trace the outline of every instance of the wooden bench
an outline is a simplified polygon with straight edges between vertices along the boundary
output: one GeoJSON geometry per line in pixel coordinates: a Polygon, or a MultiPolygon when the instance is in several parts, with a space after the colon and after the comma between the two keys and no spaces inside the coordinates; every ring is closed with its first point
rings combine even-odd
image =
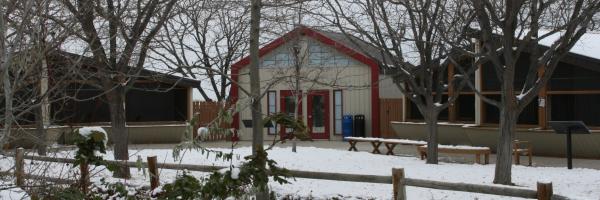
{"type": "Polygon", "coordinates": [[[359,142],[369,142],[373,146],[373,150],[372,153],[376,153],[379,154],[381,153],[379,149],[382,143],[387,149],[386,155],[394,155],[393,150],[398,144],[403,145],[413,145],[417,146],[421,145],[425,145],[428,144],[424,141],[421,141],[401,139],[385,139],[381,138],[361,137],[345,137],[345,139],[349,142],[350,146],[349,151],[357,151],[356,144],[359,142]]]}
{"type": "Polygon", "coordinates": [[[359,142],[370,142],[373,147],[373,149],[372,153],[380,154],[379,148],[382,143],[381,140],[383,139],[379,138],[374,138],[356,137],[347,137],[343,138],[345,139],[349,142],[350,146],[349,151],[353,151],[351,150],[358,151],[355,145],[359,142]]]}
{"type": "MultiPolygon", "coordinates": [[[[475,156],[476,163],[483,164],[489,164],[489,156],[491,153],[491,151],[489,147],[482,147],[462,146],[442,145],[438,145],[438,152],[440,153],[463,154],[474,154],[475,156]],[[483,153],[485,161],[486,162],[482,163],[480,157],[483,153]]],[[[417,146],[417,150],[420,154],[421,160],[425,159],[427,155],[427,145],[422,145],[424,146],[417,146]]]]}
{"type": "Polygon", "coordinates": [[[515,164],[519,165],[520,163],[520,156],[523,154],[527,156],[528,156],[528,166],[532,166],[532,148],[531,144],[527,141],[523,141],[515,140],[513,143],[513,152],[514,160],[515,164]]]}
{"type": "Polygon", "coordinates": [[[387,152],[386,155],[394,155],[393,150],[394,149],[396,145],[400,144],[401,145],[411,145],[418,146],[425,145],[428,143],[424,141],[411,140],[403,139],[383,139],[381,140],[386,147],[387,148],[387,152]]]}

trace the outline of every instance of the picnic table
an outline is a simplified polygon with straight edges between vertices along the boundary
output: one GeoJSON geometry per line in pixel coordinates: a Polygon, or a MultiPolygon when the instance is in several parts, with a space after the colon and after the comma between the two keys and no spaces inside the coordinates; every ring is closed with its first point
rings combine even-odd
{"type": "Polygon", "coordinates": [[[384,139],[383,142],[387,149],[387,151],[386,155],[394,155],[393,150],[398,144],[403,145],[411,145],[418,146],[425,145],[428,143],[424,141],[411,140],[405,139],[384,139]]]}
{"type": "Polygon", "coordinates": [[[353,151],[351,150],[358,151],[355,145],[359,142],[370,142],[373,147],[373,149],[372,153],[375,153],[380,154],[379,148],[382,143],[381,140],[383,139],[379,138],[359,137],[345,137],[345,139],[349,142],[350,146],[349,151],[353,151]]]}
{"type": "Polygon", "coordinates": [[[387,150],[386,155],[394,155],[393,150],[398,144],[403,145],[413,145],[417,146],[421,145],[425,145],[428,144],[424,141],[420,141],[403,139],[385,139],[381,138],[361,137],[345,137],[345,139],[349,142],[350,146],[349,151],[357,151],[356,144],[359,142],[369,142],[373,146],[373,150],[372,153],[376,153],[379,154],[381,153],[379,149],[379,148],[383,143],[387,150]]]}

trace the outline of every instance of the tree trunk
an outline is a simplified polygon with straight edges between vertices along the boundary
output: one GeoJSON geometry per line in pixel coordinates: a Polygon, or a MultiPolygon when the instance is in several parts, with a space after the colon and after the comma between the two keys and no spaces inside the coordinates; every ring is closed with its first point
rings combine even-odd
{"type": "MultiPolygon", "coordinates": [[[[126,127],[125,88],[119,85],[107,94],[109,105],[111,120],[111,139],[114,145],[114,154],[115,160],[129,160],[128,147],[128,132],[126,127]]],[[[130,169],[127,167],[120,167],[116,169],[113,175],[114,177],[123,178],[130,178],[130,169]]]]}
{"type": "MultiPolygon", "coordinates": [[[[0,70],[2,73],[2,83],[4,95],[5,108],[4,115],[4,121],[3,130],[0,134],[0,151],[3,151],[9,137],[11,129],[12,121],[12,93],[10,81],[9,67],[10,65],[10,54],[7,48],[6,41],[6,22],[3,14],[0,18],[0,70]]],[[[6,3],[4,0],[0,0],[0,9],[1,13],[4,13],[4,8],[6,7],[6,3]]]]}
{"type": "MultiPolygon", "coordinates": [[[[251,0],[250,39],[250,63],[249,67],[250,73],[250,89],[252,101],[251,110],[252,108],[252,113],[253,155],[258,156],[260,152],[264,151],[263,136],[263,127],[260,84],[259,69],[259,39],[260,29],[261,7],[261,0],[251,0]]],[[[259,200],[268,199],[268,187],[257,188],[256,199],[259,200]]],[[[260,170],[266,170],[266,159],[260,159],[260,170]]]]}
{"type": "MultiPolygon", "coordinates": [[[[12,126],[13,122],[13,92],[10,80],[10,75],[9,71],[10,61],[9,59],[11,59],[9,54],[5,52],[1,56],[4,58],[0,64],[0,69],[3,73],[3,87],[5,107],[3,132],[0,136],[0,149],[4,149],[5,145],[8,144],[8,141],[11,135],[12,126]]],[[[4,47],[4,45],[1,46],[4,47]]],[[[2,49],[5,50],[7,49],[2,49]]]]}
{"type": "Polygon", "coordinates": [[[425,121],[427,126],[428,135],[427,148],[427,158],[426,163],[429,164],[438,164],[438,124],[437,126],[438,119],[438,115],[436,114],[427,114],[430,116],[425,117],[425,121]]]}
{"type": "Polygon", "coordinates": [[[514,134],[518,117],[518,113],[505,105],[504,107],[500,109],[500,129],[499,127],[500,136],[497,147],[497,155],[494,180],[493,182],[497,184],[512,185],[511,177],[512,161],[512,142],[514,138],[514,134]]]}
{"type": "Polygon", "coordinates": [[[35,116],[36,124],[36,136],[39,140],[38,141],[40,142],[36,142],[36,146],[38,154],[44,156],[45,156],[47,152],[46,137],[46,131],[43,118],[43,114],[42,107],[45,105],[41,104],[36,110],[37,112],[35,116]]]}

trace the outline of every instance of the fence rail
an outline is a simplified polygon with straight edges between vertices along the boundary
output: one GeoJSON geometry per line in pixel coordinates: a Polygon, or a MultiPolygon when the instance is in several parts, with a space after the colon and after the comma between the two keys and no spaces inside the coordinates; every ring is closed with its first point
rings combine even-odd
{"type": "MultiPolygon", "coordinates": [[[[392,184],[394,199],[401,200],[406,199],[406,186],[463,192],[468,192],[495,195],[543,200],[556,200],[569,199],[566,197],[553,194],[552,183],[537,183],[537,190],[516,187],[447,182],[410,178],[406,178],[404,174],[404,169],[400,168],[392,168],[392,176],[351,174],[324,172],[319,172],[296,170],[289,170],[291,176],[297,178],[315,179],[326,180],[356,182],[387,184],[392,184]]],[[[76,160],[69,158],[59,158],[39,156],[24,155],[25,149],[18,148],[15,154],[7,156],[14,156],[16,165],[14,174],[15,174],[17,185],[21,186],[26,178],[46,180],[52,182],[73,182],[70,180],[24,174],[24,159],[40,161],[63,163],[72,164],[76,160]]],[[[149,169],[151,185],[152,189],[158,187],[159,180],[158,168],[174,170],[184,170],[202,172],[212,172],[228,167],[222,166],[194,165],[188,164],[164,163],[158,163],[155,156],[149,156],[147,162],[141,162],[141,166],[149,169]]],[[[131,167],[138,167],[139,163],[130,161],[119,161],[109,160],[108,163],[115,165],[131,167]]],[[[79,180],[83,182],[90,180],[79,180]]]]}

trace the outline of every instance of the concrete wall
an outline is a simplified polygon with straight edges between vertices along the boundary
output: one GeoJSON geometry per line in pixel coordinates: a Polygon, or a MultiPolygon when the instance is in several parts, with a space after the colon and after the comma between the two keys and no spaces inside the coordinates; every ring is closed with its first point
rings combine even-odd
{"type": "MultiPolygon", "coordinates": [[[[173,143],[178,143],[182,141],[184,137],[184,133],[186,126],[185,124],[177,124],[173,125],[140,125],[128,126],[127,128],[129,132],[129,144],[150,144],[173,143]]],[[[73,127],[62,126],[58,127],[52,127],[47,129],[45,140],[47,144],[72,144],[74,136],[73,131],[80,127],[73,127]]],[[[17,135],[10,142],[9,146],[4,148],[9,148],[22,147],[29,148],[33,147],[36,142],[40,142],[41,140],[34,136],[36,130],[32,128],[25,128],[12,135],[17,135]]],[[[109,135],[109,143],[113,143],[110,139],[111,129],[107,126],[101,126],[106,130],[109,135]]]]}
{"type": "MultiPolygon", "coordinates": [[[[441,144],[484,146],[492,148],[495,152],[499,135],[498,128],[488,127],[466,126],[462,124],[439,124],[439,140],[441,144]]],[[[519,140],[529,141],[533,148],[533,154],[540,156],[565,156],[566,148],[566,140],[565,135],[556,134],[550,130],[538,130],[518,129],[515,137],[519,140]]],[[[600,131],[592,131],[592,134],[586,135],[573,135],[573,153],[575,157],[588,158],[600,158],[600,131]]],[[[427,136],[426,125],[423,123],[399,122],[391,122],[397,138],[420,140],[426,140],[427,136]]]]}

